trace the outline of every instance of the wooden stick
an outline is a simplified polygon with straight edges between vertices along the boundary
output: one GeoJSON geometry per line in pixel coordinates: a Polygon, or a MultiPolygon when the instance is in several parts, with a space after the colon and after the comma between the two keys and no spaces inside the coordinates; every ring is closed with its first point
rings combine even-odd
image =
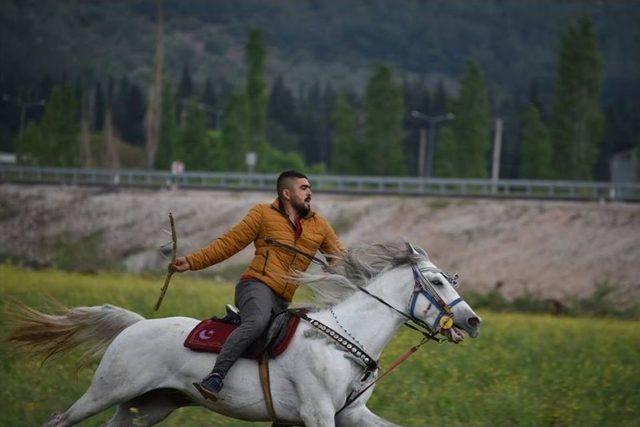
{"type": "Polygon", "coordinates": [[[160,296],[155,306],[155,311],[158,310],[167,291],[173,272],[170,268],[171,264],[175,263],[177,252],[177,238],[174,220],[172,213],[169,213],[169,217],[171,226],[172,240],[172,257],[171,262],[168,267],[168,270],[163,287],[162,287],[160,296]]]}

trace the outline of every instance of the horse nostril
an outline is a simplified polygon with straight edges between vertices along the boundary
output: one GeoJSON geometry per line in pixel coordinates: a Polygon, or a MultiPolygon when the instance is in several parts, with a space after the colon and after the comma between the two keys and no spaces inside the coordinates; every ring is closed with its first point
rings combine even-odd
{"type": "Polygon", "coordinates": [[[480,324],[480,319],[477,317],[472,317],[468,319],[467,322],[470,327],[475,328],[480,324]]]}

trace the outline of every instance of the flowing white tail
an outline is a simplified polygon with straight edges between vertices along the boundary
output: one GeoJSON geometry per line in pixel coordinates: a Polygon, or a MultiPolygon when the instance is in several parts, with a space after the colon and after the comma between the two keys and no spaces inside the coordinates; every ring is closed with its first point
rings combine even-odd
{"type": "Polygon", "coordinates": [[[101,356],[114,338],[127,327],[144,319],[138,314],[122,308],[106,304],[102,306],[63,308],[62,314],[56,315],[46,314],[20,303],[10,314],[14,327],[7,339],[21,346],[28,346],[30,350],[34,350],[34,354],[44,356],[44,360],[82,345],[89,347],[80,360],[81,365],[101,356]]]}

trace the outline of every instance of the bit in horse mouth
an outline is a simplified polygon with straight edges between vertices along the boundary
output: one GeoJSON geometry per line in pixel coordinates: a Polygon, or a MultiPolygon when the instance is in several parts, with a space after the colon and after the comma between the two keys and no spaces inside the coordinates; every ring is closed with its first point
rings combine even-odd
{"type": "Polygon", "coordinates": [[[459,343],[463,341],[465,338],[463,330],[460,329],[454,326],[455,327],[453,327],[449,329],[447,334],[451,342],[455,343],[459,343]]]}

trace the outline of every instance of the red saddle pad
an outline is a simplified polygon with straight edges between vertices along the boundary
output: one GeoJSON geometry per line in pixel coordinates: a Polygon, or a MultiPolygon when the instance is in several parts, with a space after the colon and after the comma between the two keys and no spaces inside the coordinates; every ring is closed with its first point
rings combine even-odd
{"type": "MultiPolygon", "coordinates": [[[[222,319],[212,318],[201,321],[189,334],[184,343],[184,346],[193,350],[218,353],[229,336],[238,326],[237,324],[225,322],[222,319]]],[[[287,323],[285,333],[283,339],[274,347],[270,351],[270,357],[273,358],[283,353],[287,348],[299,324],[300,318],[296,316],[292,316],[287,323]]],[[[263,340],[258,340],[257,345],[252,345],[242,357],[258,359],[261,354],[263,340]]]]}

